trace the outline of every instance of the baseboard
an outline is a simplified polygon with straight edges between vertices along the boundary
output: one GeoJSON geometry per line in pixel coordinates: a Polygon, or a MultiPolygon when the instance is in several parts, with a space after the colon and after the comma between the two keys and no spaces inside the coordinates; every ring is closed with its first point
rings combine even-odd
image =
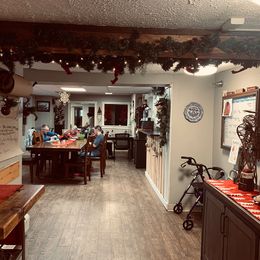
{"type": "Polygon", "coordinates": [[[173,204],[169,204],[162,195],[152,180],[147,172],[148,171],[145,171],[145,175],[148,181],[156,194],[164,206],[167,211],[173,211],[173,204]]]}

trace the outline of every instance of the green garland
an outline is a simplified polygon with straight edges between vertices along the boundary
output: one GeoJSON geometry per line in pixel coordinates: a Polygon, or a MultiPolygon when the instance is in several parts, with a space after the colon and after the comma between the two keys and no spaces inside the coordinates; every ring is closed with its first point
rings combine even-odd
{"type": "Polygon", "coordinates": [[[199,65],[213,64],[217,66],[223,61],[227,62],[229,61],[235,64],[240,64],[245,68],[260,67],[260,39],[249,37],[243,40],[239,40],[235,38],[231,38],[221,41],[218,34],[214,34],[181,42],[175,41],[172,37],[161,38],[160,40],[152,42],[142,42],[138,41],[139,35],[135,32],[128,38],[118,39],[105,37],[101,38],[91,35],[82,37],[72,32],[71,33],[52,29],[41,29],[37,28],[34,33],[31,40],[21,39],[14,33],[0,34],[0,61],[6,65],[10,71],[14,71],[14,62],[17,61],[22,64],[26,64],[32,66],[34,62],[40,61],[44,63],[56,62],[60,64],[63,68],[80,67],[90,72],[96,68],[104,72],[111,71],[116,67],[120,68],[120,74],[124,73],[124,69],[128,68],[131,74],[147,63],[160,64],[163,70],[168,71],[176,61],[179,64],[175,67],[174,71],[189,67],[195,72],[199,65]],[[239,58],[233,60],[227,59],[225,60],[195,59],[201,53],[210,55],[210,53],[215,47],[226,53],[235,55],[233,57],[248,56],[254,60],[239,60],[239,58]],[[43,52],[40,47],[47,46],[55,48],[66,48],[68,53],[63,54],[43,52]],[[192,53],[195,58],[189,59],[183,58],[187,53],[192,53]],[[102,50],[111,54],[103,56],[97,53],[102,50]],[[161,53],[165,53],[172,57],[161,57],[161,53]],[[74,49],[80,50],[81,54],[75,54],[74,49]],[[131,56],[124,56],[127,51],[131,52],[131,56]],[[113,55],[117,52],[117,56],[113,55]]]}
{"type": "Polygon", "coordinates": [[[157,114],[158,122],[160,130],[160,147],[164,146],[167,142],[167,133],[169,130],[169,100],[165,98],[160,98],[156,105],[157,110],[157,114]]]}

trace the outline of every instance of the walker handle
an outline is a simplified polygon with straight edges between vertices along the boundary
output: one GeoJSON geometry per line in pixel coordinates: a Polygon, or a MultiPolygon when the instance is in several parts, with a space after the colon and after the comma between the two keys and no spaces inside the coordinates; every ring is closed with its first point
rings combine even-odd
{"type": "Polygon", "coordinates": [[[218,167],[212,167],[211,169],[215,171],[218,171],[220,174],[220,178],[222,178],[225,174],[225,172],[222,168],[218,167]]]}
{"type": "Polygon", "coordinates": [[[184,159],[188,161],[186,163],[190,165],[192,165],[194,162],[196,165],[196,160],[192,157],[185,156],[181,156],[181,159],[184,159]]]}

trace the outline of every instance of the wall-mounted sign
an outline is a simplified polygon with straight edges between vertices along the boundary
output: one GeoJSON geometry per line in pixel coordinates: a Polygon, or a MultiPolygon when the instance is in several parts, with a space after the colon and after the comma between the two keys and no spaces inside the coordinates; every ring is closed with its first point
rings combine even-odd
{"type": "Polygon", "coordinates": [[[186,120],[192,123],[194,123],[198,122],[202,119],[203,115],[204,112],[202,107],[199,103],[193,102],[191,102],[185,107],[184,112],[184,116],[186,120]]]}

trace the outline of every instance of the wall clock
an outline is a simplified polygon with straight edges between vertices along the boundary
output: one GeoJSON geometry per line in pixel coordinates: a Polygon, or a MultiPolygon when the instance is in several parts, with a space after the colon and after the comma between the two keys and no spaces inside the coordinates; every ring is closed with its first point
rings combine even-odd
{"type": "Polygon", "coordinates": [[[184,116],[186,120],[192,123],[194,123],[198,122],[202,119],[203,115],[204,112],[202,107],[199,103],[193,102],[191,102],[185,107],[184,112],[184,116]]]}

